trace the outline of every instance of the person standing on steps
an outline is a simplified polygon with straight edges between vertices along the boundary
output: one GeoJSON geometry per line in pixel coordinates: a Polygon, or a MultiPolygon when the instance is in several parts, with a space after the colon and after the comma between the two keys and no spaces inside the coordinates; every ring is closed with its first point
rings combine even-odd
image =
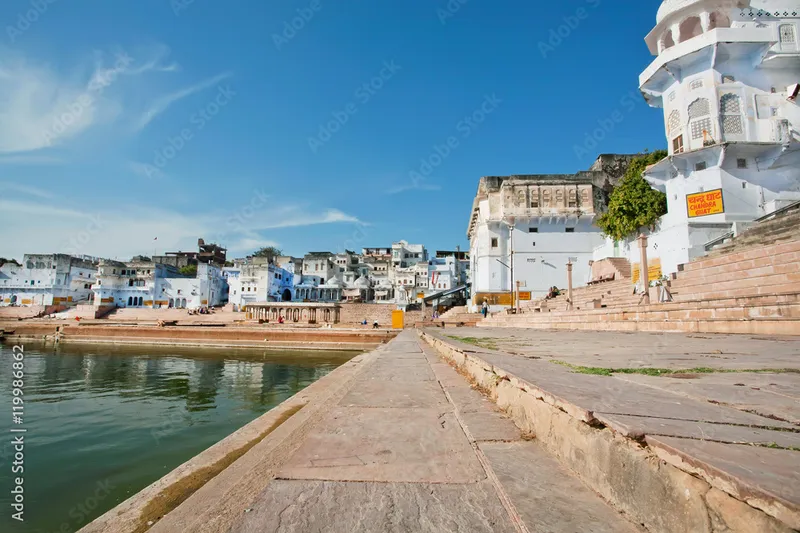
{"type": "Polygon", "coordinates": [[[481,311],[484,318],[488,317],[487,316],[488,310],[488,305],[486,300],[484,300],[482,304],[481,311]]]}

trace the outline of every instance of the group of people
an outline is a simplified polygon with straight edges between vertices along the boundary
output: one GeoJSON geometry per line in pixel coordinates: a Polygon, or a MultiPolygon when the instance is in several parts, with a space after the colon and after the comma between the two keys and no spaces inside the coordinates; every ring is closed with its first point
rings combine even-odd
{"type": "Polygon", "coordinates": [[[197,314],[204,315],[210,314],[213,312],[207,307],[201,307],[197,309],[189,309],[188,312],[189,315],[199,315],[197,314]]]}
{"type": "MultiPolygon", "coordinates": [[[[379,322],[376,320],[374,320],[373,325],[373,329],[379,329],[379,322]]],[[[367,319],[365,318],[361,324],[361,325],[366,326],[368,323],[367,319]]]]}

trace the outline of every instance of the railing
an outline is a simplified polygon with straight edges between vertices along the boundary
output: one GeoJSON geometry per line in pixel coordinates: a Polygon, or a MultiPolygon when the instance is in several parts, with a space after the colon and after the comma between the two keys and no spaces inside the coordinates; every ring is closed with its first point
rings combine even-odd
{"type": "MultiPolygon", "coordinates": [[[[794,202],[756,219],[751,222],[755,224],[767,221],[773,219],[778,216],[785,213],[796,210],[800,210],[800,201],[796,201],[794,202]]],[[[711,240],[704,244],[704,250],[707,252],[711,251],[715,246],[735,236],[734,231],[730,231],[711,240]]]]}

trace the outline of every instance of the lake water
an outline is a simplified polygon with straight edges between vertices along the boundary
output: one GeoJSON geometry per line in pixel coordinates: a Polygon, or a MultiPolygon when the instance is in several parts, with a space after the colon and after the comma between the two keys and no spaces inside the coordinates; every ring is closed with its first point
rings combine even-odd
{"type": "Polygon", "coordinates": [[[0,343],[0,430],[3,436],[0,451],[0,532],[74,532],[93,519],[336,368],[354,356],[356,352],[269,352],[258,350],[61,345],[57,348],[26,343],[24,347],[24,407],[22,424],[14,424],[12,408],[12,345],[0,343]],[[24,435],[24,523],[12,519],[12,485],[20,473],[12,473],[15,450],[11,440],[24,435]],[[25,429],[26,433],[12,433],[10,429],[25,429]]]}

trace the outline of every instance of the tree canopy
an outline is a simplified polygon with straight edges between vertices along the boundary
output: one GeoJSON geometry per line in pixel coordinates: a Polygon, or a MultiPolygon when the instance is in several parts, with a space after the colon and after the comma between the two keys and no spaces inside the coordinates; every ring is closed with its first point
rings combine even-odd
{"type": "Polygon", "coordinates": [[[10,263],[19,266],[21,264],[14,259],[7,259],[3,257],[0,257],[0,266],[5,265],[3,264],[10,263]]]}
{"type": "Polygon", "coordinates": [[[278,248],[273,246],[269,246],[267,247],[263,247],[255,252],[254,251],[253,257],[263,257],[272,258],[283,255],[283,251],[278,248]]]}
{"type": "Polygon", "coordinates": [[[187,276],[195,277],[197,274],[197,265],[195,264],[192,264],[181,267],[179,270],[180,274],[187,276]]]}
{"type": "Polygon", "coordinates": [[[654,229],[658,219],[667,212],[667,200],[665,194],[651,187],[649,183],[643,178],[643,173],[646,168],[667,156],[667,151],[659,150],[651,153],[646,153],[633,159],[628,167],[623,178],[617,185],[611,194],[607,211],[598,217],[597,224],[602,230],[604,234],[618,241],[634,235],[644,228],[654,229]]]}

